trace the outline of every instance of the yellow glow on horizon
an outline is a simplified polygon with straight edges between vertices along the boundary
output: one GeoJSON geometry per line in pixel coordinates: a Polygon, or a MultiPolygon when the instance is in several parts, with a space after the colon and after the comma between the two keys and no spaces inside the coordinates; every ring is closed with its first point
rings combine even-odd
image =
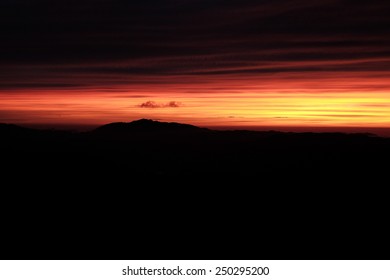
{"type": "Polygon", "coordinates": [[[50,95],[46,93],[27,94],[1,94],[0,99],[2,106],[2,122],[17,123],[36,123],[101,124],[119,121],[130,121],[141,118],[147,118],[187,123],[204,126],[331,126],[376,127],[390,127],[390,92],[311,92],[299,91],[291,93],[275,92],[263,92],[259,93],[254,90],[252,92],[216,93],[203,91],[197,94],[188,94],[177,92],[166,94],[143,93],[140,97],[135,94],[98,92],[94,94],[80,94],[61,92],[50,95]],[[162,105],[171,101],[180,102],[181,107],[142,108],[138,105],[150,100],[162,105]]]}

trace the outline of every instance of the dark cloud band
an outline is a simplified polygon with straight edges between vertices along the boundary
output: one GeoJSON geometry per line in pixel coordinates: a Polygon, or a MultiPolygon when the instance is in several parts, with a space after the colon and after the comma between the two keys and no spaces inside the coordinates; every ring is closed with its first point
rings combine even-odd
{"type": "Polygon", "coordinates": [[[346,73],[355,73],[356,77],[363,78],[361,73],[365,73],[368,78],[374,73],[390,73],[390,17],[390,5],[389,1],[309,0],[288,1],[284,0],[263,1],[247,0],[191,0],[185,1],[165,0],[126,1],[122,0],[37,1],[15,0],[0,2],[0,29],[2,40],[0,47],[0,89],[51,88],[102,88],[112,86],[190,83],[206,83],[211,79],[218,80],[222,79],[246,81],[274,75],[288,79],[289,73],[300,74],[297,79],[304,80],[313,73],[339,73],[340,77],[346,73]]]}

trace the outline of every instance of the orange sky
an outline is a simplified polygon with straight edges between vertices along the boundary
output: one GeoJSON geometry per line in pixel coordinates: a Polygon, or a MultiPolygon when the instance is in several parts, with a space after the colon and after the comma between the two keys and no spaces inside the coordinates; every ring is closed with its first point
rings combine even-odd
{"type": "Polygon", "coordinates": [[[390,33],[389,1],[312,0],[240,0],[218,1],[191,0],[103,1],[84,0],[72,1],[38,1],[3,1],[0,5],[0,30],[2,34],[0,48],[0,122],[33,125],[38,124],[55,127],[61,125],[98,125],[113,122],[126,122],[142,118],[180,122],[209,127],[370,127],[390,128],[390,33]]]}
{"type": "Polygon", "coordinates": [[[390,127],[390,93],[387,79],[381,75],[362,73],[312,74],[304,80],[301,75],[291,73],[282,75],[269,75],[225,78],[221,81],[216,78],[198,77],[181,78],[183,82],[177,83],[142,85],[126,85],[107,87],[68,89],[13,90],[3,91],[0,95],[2,122],[26,124],[83,124],[96,125],[120,121],[130,121],[141,118],[147,118],[188,123],[201,126],[258,126],[357,127],[390,127]]]}

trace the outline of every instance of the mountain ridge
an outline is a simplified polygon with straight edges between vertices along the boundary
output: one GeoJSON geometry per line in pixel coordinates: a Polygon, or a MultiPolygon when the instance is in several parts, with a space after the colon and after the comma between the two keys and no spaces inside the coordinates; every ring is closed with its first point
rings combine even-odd
{"type": "Polygon", "coordinates": [[[390,157],[390,138],[374,137],[364,134],[328,133],[292,133],[272,131],[251,131],[239,130],[223,131],[203,129],[195,126],[175,123],[163,123],[156,121],[142,119],[131,123],[114,123],[103,126],[96,132],[72,132],[49,130],[24,130],[20,133],[5,132],[9,129],[19,131],[17,126],[0,125],[0,150],[3,174],[10,174],[13,180],[22,174],[41,179],[42,171],[55,177],[79,182],[78,176],[87,184],[99,184],[103,177],[109,185],[115,180],[119,184],[131,178],[145,178],[159,180],[163,178],[170,180],[197,178],[202,181],[207,181],[210,176],[218,180],[236,178],[240,181],[249,178],[260,178],[272,180],[282,177],[291,178],[311,184],[316,181],[308,180],[312,176],[334,182],[340,174],[349,181],[352,175],[359,179],[363,175],[370,179],[388,175],[388,167],[386,163],[390,157]]]}
{"type": "Polygon", "coordinates": [[[275,130],[256,130],[243,128],[241,129],[216,129],[200,127],[190,124],[175,122],[164,122],[151,119],[142,118],[128,122],[115,122],[104,124],[88,131],[81,132],[73,130],[68,130],[48,128],[33,128],[21,125],[9,123],[0,123],[0,133],[5,134],[18,134],[22,135],[26,133],[30,134],[35,132],[58,133],[64,133],[83,134],[83,133],[99,135],[110,134],[110,133],[114,135],[119,134],[140,133],[144,132],[148,133],[155,132],[170,132],[174,133],[197,132],[213,132],[229,134],[239,133],[243,135],[260,134],[299,135],[303,136],[304,135],[310,136],[317,135],[350,135],[371,137],[388,138],[384,136],[380,136],[374,133],[368,132],[344,132],[340,131],[328,132],[321,131],[301,132],[296,131],[294,132],[275,130]]]}
{"type": "Polygon", "coordinates": [[[92,131],[92,133],[115,133],[115,134],[119,133],[142,132],[159,132],[163,131],[170,132],[177,132],[202,131],[206,131],[209,129],[197,127],[193,125],[180,123],[176,122],[163,122],[157,121],[150,119],[143,119],[145,118],[129,122],[116,122],[107,124],[100,126],[92,131]]]}

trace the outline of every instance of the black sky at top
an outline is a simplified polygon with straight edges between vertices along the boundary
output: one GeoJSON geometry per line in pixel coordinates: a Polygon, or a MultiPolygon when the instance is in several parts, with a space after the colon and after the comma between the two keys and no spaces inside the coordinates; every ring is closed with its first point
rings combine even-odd
{"type": "Polygon", "coordinates": [[[257,0],[154,0],[132,1],[115,0],[79,1],[14,0],[0,2],[0,89],[59,87],[75,87],[93,85],[94,81],[107,78],[107,83],[113,83],[111,77],[115,76],[127,81],[134,77],[157,77],[211,75],[238,75],[287,72],[300,73],[330,71],[360,71],[386,73],[390,70],[390,1],[321,0],[317,1],[303,0],[291,1],[281,0],[265,1],[257,0]],[[349,63],[320,63],[341,60],[349,63]],[[89,77],[82,80],[74,76],[89,77]],[[301,62],[316,62],[311,64],[301,62]]]}

